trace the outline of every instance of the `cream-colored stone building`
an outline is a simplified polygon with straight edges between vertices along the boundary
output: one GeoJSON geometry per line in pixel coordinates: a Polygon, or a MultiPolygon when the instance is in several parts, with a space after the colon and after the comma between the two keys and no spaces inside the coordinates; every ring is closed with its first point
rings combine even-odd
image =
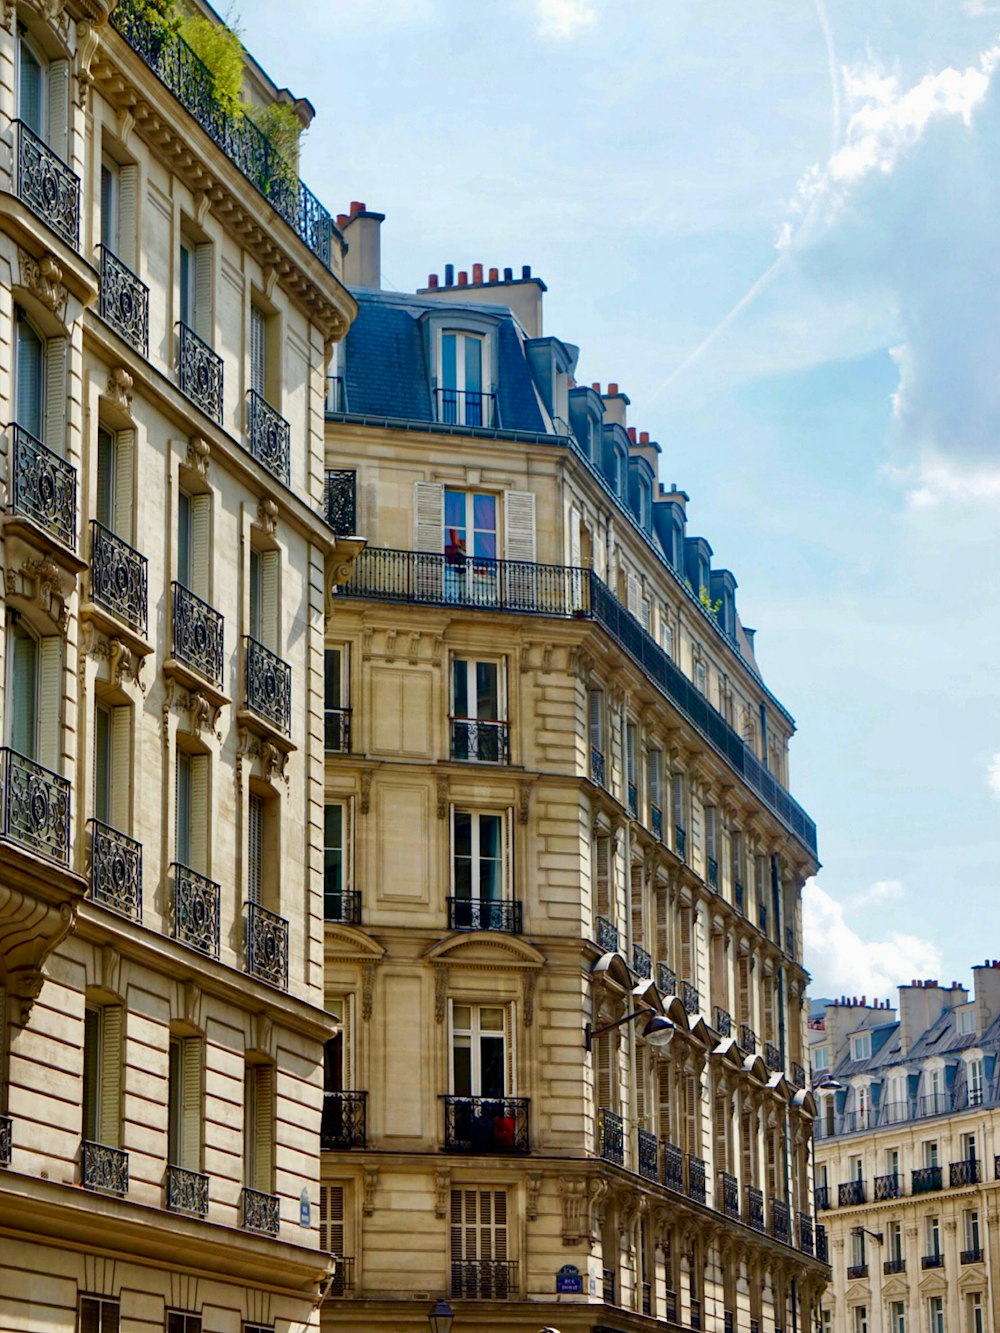
{"type": "Polygon", "coordinates": [[[765,686],[735,606],[735,578],[712,567],[709,543],[686,533],[687,495],[659,485],[660,447],[627,425],[628,398],[617,388],[574,384],[578,348],[542,333],[543,284],[527,270],[447,271],[414,296],[379,290],[380,216],[359,203],[338,220],[349,246],[345,275],[360,308],[331,374],[326,431],[331,526],[368,540],[339,596],[326,642],[325,989],[343,1030],[328,1046],[323,1134],[324,1243],[343,1258],[323,1319],[327,1329],[424,1330],[433,1301],[448,1300],[463,1330],[636,1330],[660,1326],[755,1332],[812,1328],[826,1271],[811,1215],[812,1098],[806,1087],[800,887],[817,865],[814,825],[787,792],[791,717],[765,686]]]}
{"type": "Polygon", "coordinates": [[[1000,962],[973,967],[974,991],[928,979],[899,986],[899,1007],[847,998],[825,1005],[823,1018],[810,1026],[811,1063],[819,1107],[815,1146],[816,1204],[829,1232],[832,1283],[822,1302],[823,1333],[984,1333],[1000,1327],[1000,1097],[997,1054],[1000,1049],[1000,962]]]}
{"type": "MultiPolygon", "coordinates": [[[[97,0],[8,0],[0,25],[0,357],[3,607],[0,778],[0,1329],[171,1332],[314,1328],[331,1263],[322,1249],[318,1214],[323,1045],[337,1027],[323,1007],[323,650],[328,591],[361,543],[336,539],[323,519],[325,360],[356,310],[340,278],[343,249],[338,228],[251,122],[221,113],[205,69],[148,5],[97,0]]],[[[310,116],[248,59],[244,95],[256,114],[277,99],[310,116]]]]}

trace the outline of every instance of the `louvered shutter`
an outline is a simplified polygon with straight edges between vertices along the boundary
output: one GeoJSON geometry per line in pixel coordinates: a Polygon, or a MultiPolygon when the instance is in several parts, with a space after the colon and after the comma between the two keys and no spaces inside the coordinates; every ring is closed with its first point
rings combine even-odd
{"type": "Polygon", "coordinates": [[[210,551],[211,505],[212,499],[209,494],[190,496],[189,501],[189,566],[190,590],[205,601],[209,601],[209,571],[210,551]]]}
{"type": "Polygon", "coordinates": [[[728,1137],[728,1129],[727,1124],[729,1112],[729,1106],[720,1089],[717,1088],[713,1103],[715,1166],[717,1170],[729,1171],[728,1137]]]}
{"type": "Polygon", "coordinates": [[[594,841],[595,912],[598,916],[610,917],[610,839],[606,836],[597,836],[594,841]]]}
{"type": "Polygon", "coordinates": [[[498,1260],[506,1260],[509,1252],[507,1229],[507,1195],[505,1190],[483,1191],[481,1198],[485,1203],[487,1210],[492,1203],[490,1250],[488,1257],[498,1260]]]}
{"type": "Polygon", "coordinates": [[[99,1141],[107,1147],[120,1147],[121,1096],[122,1086],[122,1009],[115,1005],[107,1005],[100,1010],[100,1085],[99,1108],[99,1141]]]}
{"type": "Polygon", "coordinates": [[[43,442],[48,448],[61,457],[65,456],[66,440],[67,356],[67,342],[65,338],[57,337],[47,339],[45,359],[45,386],[43,442]]]}
{"type": "Polygon", "coordinates": [[[107,430],[98,429],[97,445],[96,492],[95,517],[104,527],[112,528],[114,523],[115,451],[114,437],[107,430]]]}
{"type": "Polygon", "coordinates": [[[417,552],[442,553],[444,544],[444,486],[438,483],[414,482],[414,545],[417,552]]]}
{"type": "Polygon", "coordinates": [[[658,1079],[659,1105],[659,1134],[662,1139],[672,1140],[672,1130],[673,1120],[671,1100],[671,1074],[668,1066],[662,1063],[655,1067],[658,1079]]]}
{"type": "Polygon", "coordinates": [[[41,439],[44,430],[43,413],[43,395],[45,372],[43,343],[22,313],[18,311],[16,323],[17,334],[16,355],[16,390],[15,419],[18,424],[36,438],[41,439]]]}
{"type": "Polygon", "coordinates": [[[42,765],[57,772],[61,769],[61,752],[63,672],[63,642],[60,636],[52,635],[41,638],[38,647],[38,665],[37,758],[42,765]]]}
{"type": "Polygon", "coordinates": [[[321,1250],[342,1257],[345,1250],[345,1194],[344,1187],[339,1185],[323,1185],[320,1189],[320,1233],[319,1244],[321,1250]]]}
{"type": "Polygon", "coordinates": [[[279,629],[279,586],[280,553],[276,551],[266,551],[261,553],[260,574],[260,598],[262,643],[272,651],[280,653],[282,645],[279,629]]]}
{"type": "Polygon", "coordinates": [[[110,712],[110,763],[107,777],[109,798],[108,807],[110,823],[121,832],[128,833],[131,826],[130,814],[131,768],[130,758],[131,744],[131,712],[127,706],[116,706],[110,712]]]}
{"type": "Polygon", "coordinates": [[[632,864],[630,874],[632,943],[645,947],[645,934],[643,918],[643,878],[641,865],[632,864]]]}
{"type": "Polygon", "coordinates": [[[213,298],[214,294],[213,249],[212,244],[205,243],[195,246],[195,264],[194,293],[195,297],[194,330],[199,337],[210,346],[214,346],[213,298]]]}
{"type": "Polygon", "coordinates": [[[650,1113],[648,1077],[648,1053],[643,1042],[638,1042],[635,1047],[636,1122],[640,1128],[649,1128],[650,1113]]]}
{"type": "Polygon", "coordinates": [[[773,1013],[773,982],[771,978],[765,976],[763,987],[764,1012],[763,1017],[763,1039],[768,1042],[773,1041],[774,1030],[773,1013]]]}
{"type": "Polygon", "coordinates": [[[629,612],[638,619],[641,614],[642,588],[641,581],[635,573],[629,571],[627,575],[627,604],[629,612]]]}
{"type": "Polygon", "coordinates": [[[514,1020],[513,1004],[505,1004],[503,1008],[505,1068],[505,1092],[507,1096],[516,1096],[516,1026],[514,1020]]]}
{"type": "Polygon", "coordinates": [[[755,1183],[755,1177],[752,1126],[752,1118],[749,1110],[744,1110],[741,1115],[741,1155],[743,1184],[751,1184],[755,1183]]]}
{"type": "Polygon", "coordinates": [[[750,1001],[749,960],[746,956],[741,956],[738,961],[738,1022],[752,1026],[750,1001]]]}
{"type": "Polygon", "coordinates": [[[581,514],[575,507],[570,507],[569,512],[569,564],[575,568],[581,566],[581,536],[580,532],[581,514]]]}
{"type": "Polygon", "coordinates": [[[259,796],[251,794],[249,799],[248,814],[248,898],[250,902],[259,905],[262,900],[262,842],[263,802],[259,796]]]}
{"type": "Polygon", "coordinates": [[[133,507],[133,488],[135,441],[135,431],[123,429],[116,434],[114,442],[113,528],[116,534],[130,544],[134,544],[133,507]]]}
{"type": "Polygon", "coordinates": [[[692,918],[691,909],[685,907],[680,910],[680,956],[679,961],[681,977],[695,984],[695,979],[692,972],[693,955],[691,935],[692,929],[692,918]]]}
{"type": "Polygon", "coordinates": [[[450,1239],[451,1257],[453,1264],[465,1260],[474,1260],[478,1258],[477,1229],[476,1190],[451,1189],[451,1214],[450,1239]]]}
{"type": "Polygon", "coordinates": [[[524,561],[534,563],[536,558],[535,510],[536,504],[534,492],[507,491],[504,496],[505,538],[505,559],[513,561],[524,561]]]}
{"type": "Polygon", "coordinates": [[[188,815],[190,868],[206,875],[208,867],[209,783],[209,756],[197,753],[189,758],[190,782],[190,791],[188,815]]]}
{"type": "Polygon", "coordinates": [[[137,270],[137,222],[138,168],[134,164],[119,167],[118,174],[118,256],[124,264],[133,270],[137,270]]]}
{"type": "Polygon", "coordinates": [[[699,1086],[697,1078],[693,1075],[687,1075],[684,1079],[684,1093],[685,1147],[687,1152],[694,1155],[698,1155],[698,1116],[699,1112],[698,1101],[699,1086]]]}
{"type": "Polygon", "coordinates": [[[250,320],[250,388],[260,396],[265,397],[266,372],[265,367],[266,337],[266,321],[263,312],[255,305],[251,305],[250,320]]]}
{"type": "Polygon", "coordinates": [[[182,1085],[180,1115],[180,1165],[186,1170],[201,1171],[202,1134],[202,1082],[204,1062],[203,1054],[204,1050],[203,1042],[197,1038],[185,1038],[181,1044],[181,1073],[182,1085]]]}
{"type": "Polygon", "coordinates": [[[65,60],[51,61],[48,67],[48,126],[47,141],[50,148],[65,161],[68,157],[69,93],[69,62],[65,60]]]}
{"type": "Polygon", "coordinates": [[[769,1130],[766,1134],[767,1169],[768,1190],[772,1197],[776,1197],[777,1183],[777,1166],[776,1143],[775,1134],[769,1130]]]}
{"type": "Polygon", "coordinates": [[[668,892],[666,888],[661,888],[656,891],[655,898],[657,920],[656,924],[657,934],[657,957],[659,961],[669,965],[671,955],[670,942],[670,929],[668,892]]]}
{"type": "Polygon", "coordinates": [[[253,1066],[254,1101],[253,1114],[253,1187],[263,1192],[270,1192],[273,1184],[274,1087],[274,1069],[270,1066],[253,1066]]]}
{"type": "Polygon", "coordinates": [[[597,1104],[599,1108],[615,1109],[614,1092],[613,1061],[617,1053],[614,1033],[607,1033],[595,1039],[593,1044],[596,1080],[596,1088],[597,1104]]]}

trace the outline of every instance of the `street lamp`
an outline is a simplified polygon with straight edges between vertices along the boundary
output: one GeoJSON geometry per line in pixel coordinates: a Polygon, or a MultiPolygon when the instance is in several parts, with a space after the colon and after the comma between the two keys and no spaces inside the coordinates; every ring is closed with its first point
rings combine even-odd
{"type": "Polygon", "coordinates": [[[451,1333],[454,1320],[454,1312],[445,1299],[438,1299],[433,1309],[428,1316],[428,1322],[432,1333],[451,1333]]]}
{"type": "Polygon", "coordinates": [[[647,1021],[641,1033],[642,1037],[652,1046],[657,1049],[665,1049],[672,1039],[676,1030],[674,1024],[669,1018],[646,1009],[640,1009],[604,1026],[594,1029],[589,1022],[584,1025],[585,1050],[591,1051],[593,1039],[640,1017],[646,1017],[647,1021]]]}

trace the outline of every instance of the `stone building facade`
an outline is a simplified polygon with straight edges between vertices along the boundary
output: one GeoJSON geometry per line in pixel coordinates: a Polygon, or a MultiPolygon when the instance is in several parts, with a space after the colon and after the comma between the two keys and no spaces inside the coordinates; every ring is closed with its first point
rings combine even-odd
{"type": "MultiPolygon", "coordinates": [[[[337,1026],[323,1007],[323,651],[329,592],[361,543],[336,539],[324,520],[324,364],[357,309],[340,278],[344,246],[335,223],[253,125],[220,110],[206,69],[150,5],[89,0],[9,0],[0,21],[0,376],[3,604],[0,782],[0,1326],[5,1330],[254,1330],[314,1327],[332,1265],[321,1247],[318,1209],[323,1047],[337,1026]]],[[[244,94],[252,112],[284,100],[305,123],[311,113],[247,59],[244,94]]]]}

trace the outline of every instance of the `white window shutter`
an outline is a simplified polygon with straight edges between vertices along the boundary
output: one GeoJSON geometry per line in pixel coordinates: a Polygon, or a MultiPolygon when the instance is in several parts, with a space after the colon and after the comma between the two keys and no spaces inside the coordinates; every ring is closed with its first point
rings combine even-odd
{"type": "Polygon", "coordinates": [[[190,848],[191,868],[205,875],[208,867],[209,785],[209,755],[195,754],[190,757],[190,848]]]}
{"type": "Polygon", "coordinates": [[[444,486],[438,483],[414,482],[414,546],[417,551],[429,553],[442,553],[444,544],[444,486]]]}
{"type": "Polygon", "coordinates": [[[113,520],[114,532],[130,544],[134,544],[133,505],[133,489],[135,442],[135,430],[124,430],[118,432],[115,438],[115,450],[113,520]]]}
{"type": "Polygon", "coordinates": [[[128,165],[119,167],[118,176],[119,193],[118,202],[118,241],[119,257],[124,264],[134,271],[137,271],[137,219],[138,169],[136,165],[128,165]]]}
{"type": "Polygon", "coordinates": [[[321,1251],[343,1257],[345,1246],[344,1223],[345,1218],[344,1195],[344,1187],[339,1185],[321,1185],[320,1190],[320,1228],[319,1247],[321,1251]]]}
{"type": "Polygon", "coordinates": [[[263,800],[258,796],[252,793],[249,798],[248,815],[248,881],[247,890],[249,902],[260,905],[262,901],[263,810],[263,800]]]}
{"type": "Polygon", "coordinates": [[[111,825],[121,832],[129,833],[131,825],[130,815],[131,769],[131,709],[126,706],[118,706],[111,710],[111,761],[109,777],[110,795],[109,808],[111,825]]]}
{"type": "Polygon", "coordinates": [[[120,1147],[121,1095],[121,1076],[123,1051],[122,1008],[116,1005],[106,1005],[100,1012],[101,1023],[100,1068],[99,1141],[107,1147],[120,1147]]]}
{"type": "Polygon", "coordinates": [[[535,511],[535,495],[531,492],[507,491],[504,496],[505,542],[504,559],[515,561],[524,561],[534,563],[536,558],[535,511]]]}
{"type": "Polygon", "coordinates": [[[181,1044],[182,1076],[182,1094],[180,1126],[180,1165],[186,1170],[201,1171],[202,1132],[202,1083],[204,1063],[204,1045],[200,1038],[185,1038],[181,1044]]]}
{"type": "Polygon", "coordinates": [[[50,148],[65,161],[68,157],[69,95],[69,62],[65,60],[51,61],[48,68],[48,130],[47,141],[50,148]]]}
{"type": "Polygon", "coordinates": [[[195,308],[194,317],[196,334],[210,346],[214,346],[214,326],[213,307],[214,285],[213,258],[213,248],[211,244],[205,243],[195,246],[195,308]]]}
{"type": "Polygon", "coordinates": [[[514,1021],[514,1005],[509,1003],[504,1006],[503,1012],[505,1047],[505,1091],[507,1096],[515,1097],[517,1084],[516,1075],[516,1025],[514,1021]]]}
{"type": "Polygon", "coordinates": [[[642,588],[641,579],[630,570],[627,575],[627,599],[629,612],[638,619],[641,614],[642,588]]]}
{"type": "Polygon", "coordinates": [[[60,636],[52,635],[40,639],[38,647],[38,661],[37,758],[42,765],[54,771],[60,771],[62,728],[63,659],[63,642],[60,636]]]}
{"type": "Polygon", "coordinates": [[[271,1066],[261,1065],[254,1068],[255,1098],[253,1133],[254,1131],[254,1175],[253,1188],[270,1193],[273,1187],[273,1169],[274,1101],[274,1071],[271,1066]]]}
{"type": "Polygon", "coordinates": [[[207,494],[190,496],[190,590],[205,601],[209,601],[209,579],[211,512],[212,496],[207,494]]]}
{"type": "Polygon", "coordinates": [[[353,996],[345,996],[342,1002],[341,1026],[342,1030],[341,1042],[343,1087],[348,1090],[356,1087],[354,1075],[354,1045],[352,1017],[353,996]]]}
{"type": "Polygon", "coordinates": [[[60,457],[65,456],[66,444],[67,352],[67,342],[65,338],[57,337],[48,339],[46,344],[44,402],[44,418],[43,443],[60,457]]]}
{"type": "Polygon", "coordinates": [[[250,319],[250,389],[265,397],[266,371],[266,319],[259,307],[251,304],[250,319]]]}
{"type": "Polygon", "coordinates": [[[581,539],[580,528],[581,518],[580,511],[571,506],[569,513],[569,562],[572,567],[577,568],[581,565],[581,539]]]}
{"type": "Polygon", "coordinates": [[[281,636],[279,632],[279,593],[280,551],[266,551],[261,554],[260,574],[261,578],[261,617],[262,641],[267,648],[280,653],[282,645],[281,636]]]}

